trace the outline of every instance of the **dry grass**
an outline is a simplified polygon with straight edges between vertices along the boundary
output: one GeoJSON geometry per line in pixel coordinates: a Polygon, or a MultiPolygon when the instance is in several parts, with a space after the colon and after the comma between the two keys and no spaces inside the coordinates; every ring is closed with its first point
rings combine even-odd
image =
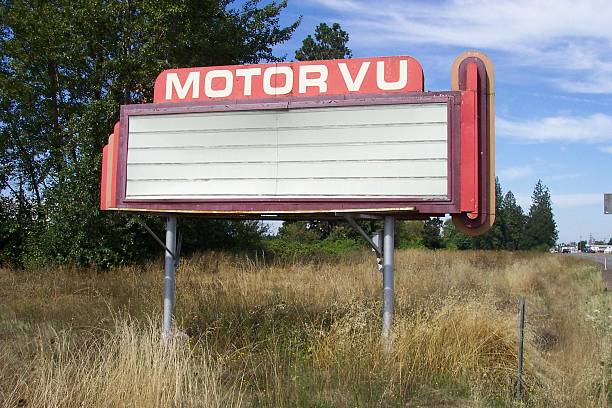
{"type": "Polygon", "coordinates": [[[75,334],[70,331],[41,333],[34,339],[36,348],[27,373],[22,373],[18,380],[17,385],[5,399],[4,406],[65,407],[221,407],[240,406],[240,394],[231,389],[225,391],[220,384],[218,367],[212,366],[207,354],[199,345],[191,346],[186,336],[177,336],[164,344],[160,342],[157,326],[150,323],[142,325],[127,319],[118,321],[113,332],[85,333],[75,334]]]}
{"type": "Polygon", "coordinates": [[[40,407],[187,406],[353,407],[358,406],[512,406],[516,359],[516,302],[519,295],[527,298],[526,406],[606,407],[610,401],[612,326],[611,300],[594,266],[560,255],[494,252],[459,252],[403,250],[397,252],[396,313],[392,353],[384,354],[380,339],[381,279],[370,253],[354,254],[329,262],[303,261],[285,265],[256,263],[247,258],[208,253],[186,259],[177,274],[177,322],[181,332],[169,347],[161,347],[156,325],[149,322],[149,316],[158,317],[161,307],[162,274],[160,262],[101,273],[68,268],[33,272],[0,269],[0,404],[40,407]]]}

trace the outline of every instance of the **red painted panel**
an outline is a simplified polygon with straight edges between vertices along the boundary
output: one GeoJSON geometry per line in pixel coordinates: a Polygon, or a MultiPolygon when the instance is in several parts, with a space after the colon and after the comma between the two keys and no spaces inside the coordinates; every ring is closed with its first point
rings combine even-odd
{"type": "Polygon", "coordinates": [[[110,180],[111,182],[111,195],[110,199],[112,208],[117,208],[117,186],[118,164],[119,148],[120,124],[121,123],[117,122],[114,127],[114,131],[111,137],[112,141],[111,145],[113,150],[112,155],[112,172],[110,180]]]}
{"type": "Polygon", "coordinates": [[[394,56],[392,57],[358,58],[354,59],[295,62],[283,63],[171,69],[162,72],[155,81],[154,103],[220,100],[255,99],[278,97],[303,97],[357,94],[375,94],[401,92],[423,92],[423,72],[420,63],[410,56],[394,56]]]}
{"type": "Polygon", "coordinates": [[[461,129],[461,210],[468,213],[468,217],[474,220],[478,215],[478,199],[479,195],[478,164],[479,153],[478,144],[478,121],[477,108],[478,68],[475,63],[468,63],[466,70],[466,90],[462,94],[461,129]]]}
{"type": "Polygon", "coordinates": [[[100,201],[100,210],[107,210],[108,208],[106,204],[107,172],[108,149],[108,145],[105,145],[103,149],[102,158],[101,180],[100,201]]]}
{"type": "MultiPolygon", "coordinates": [[[[492,63],[484,54],[477,52],[466,52],[456,59],[451,72],[452,88],[466,92],[472,89],[476,90],[476,99],[477,151],[476,155],[477,159],[477,211],[471,212],[467,211],[453,215],[453,221],[458,230],[470,236],[480,235],[487,232],[493,224],[495,217],[495,189],[494,144],[494,75],[492,63]],[[474,75],[474,64],[476,68],[476,75],[474,75]]],[[[467,186],[462,185],[462,190],[467,186]]]]}

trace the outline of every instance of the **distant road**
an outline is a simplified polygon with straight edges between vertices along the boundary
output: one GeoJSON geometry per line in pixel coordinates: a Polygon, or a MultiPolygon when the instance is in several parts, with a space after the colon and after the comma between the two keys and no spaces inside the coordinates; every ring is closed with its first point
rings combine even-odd
{"type": "Polygon", "coordinates": [[[594,253],[576,253],[568,255],[576,257],[589,260],[599,264],[602,270],[603,279],[607,284],[609,290],[612,290],[612,254],[594,253]],[[605,265],[607,265],[607,270],[603,270],[605,265]]]}

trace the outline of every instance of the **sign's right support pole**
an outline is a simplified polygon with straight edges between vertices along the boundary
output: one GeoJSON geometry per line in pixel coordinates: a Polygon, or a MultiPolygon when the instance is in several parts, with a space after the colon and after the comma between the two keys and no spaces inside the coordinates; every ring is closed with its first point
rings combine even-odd
{"type": "Polygon", "coordinates": [[[164,289],[163,308],[163,322],[162,341],[167,342],[171,335],[172,329],[173,312],[174,306],[175,278],[175,267],[176,269],[175,257],[177,245],[177,217],[168,217],[166,224],[166,239],[164,289]]]}
{"type": "Polygon", "coordinates": [[[383,262],[383,325],[382,334],[385,345],[386,351],[389,352],[391,348],[391,333],[394,305],[394,246],[395,224],[395,218],[392,216],[385,216],[384,221],[383,262]]]}

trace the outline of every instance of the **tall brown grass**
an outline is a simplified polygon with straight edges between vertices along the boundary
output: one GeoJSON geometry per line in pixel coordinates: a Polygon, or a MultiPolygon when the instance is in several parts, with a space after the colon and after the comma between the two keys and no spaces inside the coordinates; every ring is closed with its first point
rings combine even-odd
{"type": "Polygon", "coordinates": [[[513,406],[517,351],[517,298],[527,298],[527,325],[524,404],[529,406],[606,407],[610,403],[612,359],[612,306],[598,270],[585,262],[558,255],[496,252],[460,252],[404,250],[397,252],[396,303],[392,352],[385,353],[380,339],[381,277],[370,254],[357,253],[326,260],[305,260],[281,264],[243,256],[205,253],[186,259],[177,272],[176,338],[165,348],[160,342],[157,322],[161,308],[162,272],[160,262],[102,272],[65,268],[28,272],[0,269],[0,400],[7,406],[61,407],[92,406],[269,406],[273,407],[436,406],[513,406]]]}
{"type": "Polygon", "coordinates": [[[71,330],[57,332],[48,327],[46,333],[41,332],[32,340],[35,346],[28,368],[21,373],[13,390],[4,397],[4,406],[65,407],[226,407],[240,406],[240,393],[236,386],[225,387],[220,383],[219,369],[201,344],[191,345],[187,336],[175,336],[167,342],[161,343],[157,325],[150,322],[138,323],[128,318],[116,321],[116,327],[110,332],[97,330],[89,333],[75,333],[71,330]]]}

